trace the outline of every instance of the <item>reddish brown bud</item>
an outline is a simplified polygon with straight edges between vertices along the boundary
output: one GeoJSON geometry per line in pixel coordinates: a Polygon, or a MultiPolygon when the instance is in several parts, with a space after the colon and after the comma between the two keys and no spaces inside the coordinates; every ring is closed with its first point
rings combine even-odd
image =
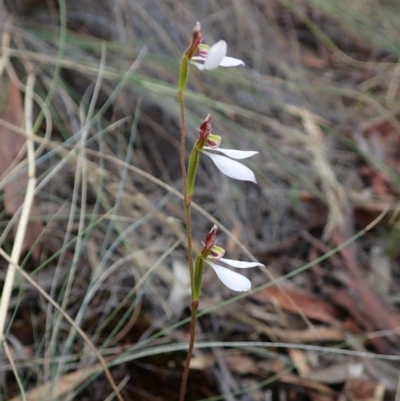
{"type": "Polygon", "coordinates": [[[201,43],[203,39],[200,23],[201,22],[197,22],[193,30],[192,35],[192,41],[190,45],[186,50],[185,53],[185,57],[186,55],[187,59],[191,60],[198,50],[198,48],[201,43]]]}
{"type": "Polygon", "coordinates": [[[215,245],[217,241],[217,236],[218,228],[215,224],[206,236],[205,242],[202,244],[204,245],[201,254],[203,257],[207,257],[211,250],[215,245]]]}
{"type": "Polygon", "coordinates": [[[206,133],[210,133],[211,130],[210,115],[209,113],[201,124],[200,126],[200,130],[206,132],[206,133]]]}
{"type": "Polygon", "coordinates": [[[205,145],[209,136],[211,132],[212,127],[210,121],[210,114],[207,115],[207,116],[201,124],[199,128],[199,138],[197,142],[197,146],[202,149],[205,145]]]}

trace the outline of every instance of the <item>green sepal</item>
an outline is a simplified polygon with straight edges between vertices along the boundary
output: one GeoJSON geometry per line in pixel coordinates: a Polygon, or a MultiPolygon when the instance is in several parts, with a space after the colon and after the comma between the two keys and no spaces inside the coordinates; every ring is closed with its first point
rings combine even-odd
{"type": "Polygon", "coordinates": [[[200,296],[201,290],[202,281],[204,270],[204,260],[199,255],[196,259],[194,272],[193,289],[192,299],[196,301],[198,301],[200,296]]]}
{"type": "Polygon", "coordinates": [[[199,162],[199,152],[196,145],[195,144],[190,155],[188,167],[187,178],[187,190],[189,199],[192,199],[195,183],[197,173],[199,162]]]}
{"type": "Polygon", "coordinates": [[[183,56],[180,63],[179,80],[179,90],[182,94],[183,93],[185,89],[188,76],[188,62],[186,57],[184,56],[183,56]]]}

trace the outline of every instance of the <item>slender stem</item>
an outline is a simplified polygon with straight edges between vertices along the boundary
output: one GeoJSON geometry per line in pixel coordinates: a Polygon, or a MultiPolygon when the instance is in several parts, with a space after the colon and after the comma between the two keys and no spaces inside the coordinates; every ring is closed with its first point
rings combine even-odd
{"type": "Polygon", "coordinates": [[[189,345],[185,362],[184,369],[182,376],[181,386],[180,391],[179,401],[184,401],[185,397],[186,390],[188,377],[189,373],[190,362],[192,355],[194,347],[195,339],[195,332],[197,316],[197,311],[199,303],[198,301],[191,301],[191,317],[190,334],[189,345]]]}
{"type": "MultiPolygon", "coordinates": [[[[188,188],[186,166],[185,162],[186,150],[186,124],[185,115],[184,92],[184,87],[186,82],[187,74],[182,82],[183,82],[178,91],[178,98],[180,106],[181,124],[180,158],[181,170],[182,170],[183,188],[184,199],[183,203],[185,214],[187,241],[188,262],[189,266],[191,282],[191,292],[192,296],[191,307],[191,321],[189,346],[183,372],[181,384],[179,401],[184,401],[186,391],[189,372],[189,368],[195,340],[196,314],[198,306],[198,300],[193,300],[194,292],[194,270],[192,246],[192,231],[190,207],[191,201],[191,197],[188,193],[188,188]]],[[[182,66],[186,66],[183,59],[181,66],[181,72],[183,71],[182,66]]]]}
{"type": "Polygon", "coordinates": [[[186,229],[187,239],[187,244],[188,260],[190,272],[192,294],[194,287],[194,268],[193,264],[192,243],[192,230],[191,219],[190,206],[191,200],[188,195],[187,177],[185,161],[186,147],[186,125],[185,114],[184,99],[184,95],[183,91],[179,90],[178,95],[179,102],[180,106],[181,122],[181,129],[180,152],[180,161],[182,173],[183,185],[184,202],[183,203],[185,214],[186,229]]]}

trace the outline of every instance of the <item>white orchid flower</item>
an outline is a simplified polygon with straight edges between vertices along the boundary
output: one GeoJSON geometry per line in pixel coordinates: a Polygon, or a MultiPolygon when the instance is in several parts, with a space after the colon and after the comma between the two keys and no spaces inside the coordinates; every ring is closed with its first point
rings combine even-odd
{"type": "Polygon", "coordinates": [[[232,149],[212,148],[214,147],[204,146],[202,152],[204,154],[211,158],[214,163],[219,170],[225,175],[234,179],[245,181],[249,181],[257,183],[255,176],[252,170],[243,164],[231,159],[243,159],[248,158],[260,152],[256,151],[244,151],[232,149]],[[216,151],[222,153],[227,156],[220,155],[206,151],[207,150],[211,150],[216,151]]]}
{"type": "Polygon", "coordinates": [[[258,262],[246,262],[228,259],[223,258],[225,251],[224,249],[216,245],[217,239],[218,228],[215,224],[206,236],[206,238],[203,244],[203,248],[196,261],[200,260],[209,264],[214,270],[221,282],[230,289],[236,291],[247,291],[251,290],[251,282],[244,276],[235,272],[234,272],[227,268],[219,265],[210,260],[222,262],[233,267],[240,268],[249,268],[259,266],[265,266],[258,262]]]}
{"type": "MultiPolygon", "coordinates": [[[[210,261],[210,258],[208,258],[204,261],[207,263],[213,268],[218,277],[225,286],[234,291],[244,292],[251,290],[251,284],[250,280],[246,277],[227,268],[216,264],[210,261]]],[[[236,268],[249,268],[259,266],[264,266],[263,264],[256,262],[246,262],[221,258],[220,257],[219,261],[236,268]]]]}
{"type": "Polygon", "coordinates": [[[226,57],[227,49],[227,45],[225,41],[221,40],[209,48],[207,45],[201,45],[200,44],[201,48],[199,52],[200,56],[195,56],[191,58],[190,62],[195,65],[198,69],[203,70],[211,70],[217,68],[218,66],[225,67],[244,66],[244,62],[242,60],[230,57],[226,57]],[[201,60],[204,64],[197,62],[201,60]]]}

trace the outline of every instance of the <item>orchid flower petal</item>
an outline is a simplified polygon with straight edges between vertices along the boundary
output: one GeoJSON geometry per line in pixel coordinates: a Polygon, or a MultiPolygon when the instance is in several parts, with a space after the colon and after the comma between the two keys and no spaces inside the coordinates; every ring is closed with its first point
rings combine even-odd
{"type": "Polygon", "coordinates": [[[249,279],[242,275],[232,271],[224,267],[215,264],[207,260],[207,262],[214,270],[221,282],[230,289],[234,291],[240,291],[242,292],[251,290],[251,283],[249,279]]]}
{"type": "Polygon", "coordinates": [[[216,166],[221,172],[227,176],[238,180],[249,181],[257,183],[255,176],[251,169],[240,163],[236,161],[232,160],[227,157],[220,155],[213,154],[205,151],[202,152],[210,157],[216,166]]]}
{"type": "Polygon", "coordinates": [[[224,67],[231,67],[240,66],[244,66],[245,64],[242,60],[230,57],[224,57],[220,63],[219,62],[219,66],[224,67]]]}
{"type": "Polygon", "coordinates": [[[204,70],[204,65],[195,61],[190,61],[190,63],[194,65],[200,70],[204,70]]]}
{"type": "Polygon", "coordinates": [[[227,49],[227,45],[225,41],[221,40],[212,46],[199,50],[200,55],[191,57],[190,63],[194,64],[198,68],[201,70],[211,70],[217,68],[218,66],[227,67],[244,66],[245,64],[242,60],[230,57],[226,57],[227,49]],[[204,63],[200,66],[198,61],[202,61],[204,63]]]}
{"type": "Polygon", "coordinates": [[[224,154],[234,159],[243,159],[248,158],[254,155],[260,153],[257,151],[245,151],[233,149],[213,148],[206,146],[202,149],[208,149],[216,151],[224,154]]]}
{"type": "Polygon", "coordinates": [[[227,45],[225,41],[221,40],[220,41],[213,45],[209,50],[206,59],[204,63],[204,69],[209,70],[211,70],[217,68],[225,57],[227,50],[227,45]]]}
{"type": "Polygon", "coordinates": [[[238,268],[249,268],[259,266],[264,266],[264,265],[258,262],[247,262],[235,260],[220,258],[219,260],[233,267],[238,268]]]}

